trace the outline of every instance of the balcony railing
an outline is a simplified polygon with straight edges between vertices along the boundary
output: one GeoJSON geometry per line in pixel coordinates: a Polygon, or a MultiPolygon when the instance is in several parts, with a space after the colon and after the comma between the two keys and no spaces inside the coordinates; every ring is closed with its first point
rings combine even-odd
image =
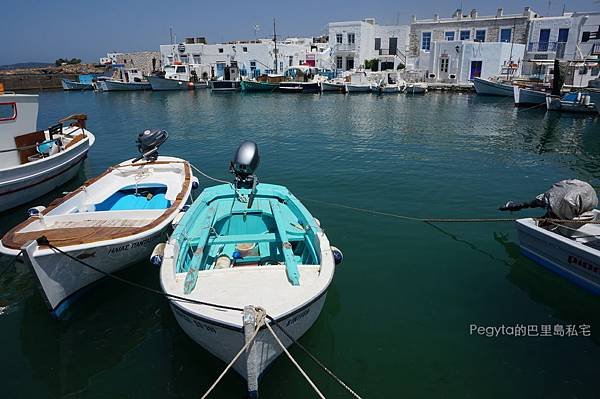
{"type": "Polygon", "coordinates": [[[378,51],[380,56],[394,56],[399,58],[401,63],[405,64],[406,66],[406,56],[401,50],[397,48],[393,48],[389,49],[380,48],[378,51]]]}
{"type": "Polygon", "coordinates": [[[547,41],[549,42],[528,42],[528,52],[555,52],[557,57],[560,58],[564,55],[566,44],[565,42],[547,41]]]}
{"type": "Polygon", "coordinates": [[[336,44],[335,49],[338,51],[355,51],[356,49],[356,44],[354,43],[349,43],[339,44],[340,43],[336,44]]]}

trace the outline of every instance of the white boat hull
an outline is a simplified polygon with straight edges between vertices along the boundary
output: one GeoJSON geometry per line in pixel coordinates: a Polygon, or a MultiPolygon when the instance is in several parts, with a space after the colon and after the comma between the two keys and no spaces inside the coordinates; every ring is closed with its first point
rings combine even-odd
{"type": "Polygon", "coordinates": [[[514,95],[513,86],[509,84],[494,82],[484,79],[478,78],[474,78],[473,83],[477,94],[484,95],[500,96],[511,97],[514,95]]]}
{"type": "Polygon", "coordinates": [[[526,105],[531,105],[546,104],[546,94],[548,93],[514,86],[513,88],[514,102],[516,106],[526,105]]]}
{"type": "Polygon", "coordinates": [[[153,91],[166,91],[189,90],[193,90],[199,88],[206,88],[207,86],[206,82],[192,82],[184,81],[173,79],[167,79],[163,77],[153,76],[146,77],[151,85],[153,91]]]}
{"type": "Polygon", "coordinates": [[[5,211],[33,200],[64,184],[75,177],[80,167],[95,139],[91,133],[86,131],[88,139],[82,141],[70,149],[40,160],[20,165],[16,167],[0,170],[0,212],[5,211]]]}
{"type": "Polygon", "coordinates": [[[409,94],[425,94],[427,91],[427,87],[422,85],[408,85],[406,89],[406,93],[409,94]]]}
{"type": "MultiPolygon", "coordinates": [[[[207,318],[202,318],[195,314],[186,311],[175,302],[171,302],[171,307],[178,323],[188,336],[209,352],[224,362],[228,364],[242,347],[245,342],[243,329],[226,325],[207,318]]],[[[256,364],[257,369],[250,371],[259,377],[272,362],[283,352],[268,330],[263,329],[258,335],[251,351],[243,353],[239,359],[234,363],[233,367],[244,379],[248,379],[248,354],[255,350],[259,355],[256,364]]],[[[288,334],[297,340],[315,323],[323,307],[326,296],[326,291],[307,306],[301,307],[276,322],[283,327],[288,334]]],[[[287,349],[292,343],[288,337],[275,326],[270,324],[287,349]]],[[[240,323],[242,320],[242,313],[240,313],[240,323]]]]}
{"type": "Polygon", "coordinates": [[[91,84],[82,83],[65,79],[61,79],[61,84],[63,88],[63,90],[70,91],[92,90],[94,86],[90,83],[91,84]]]}
{"type": "Polygon", "coordinates": [[[600,251],[596,249],[536,226],[534,219],[521,219],[516,222],[519,240],[523,254],[537,263],[562,276],[597,295],[600,295],[600,251]]]}
{"type": "MultiPolygon", "coordinates": [[[[42,295],[55,318],[60,318],[73,301],[77,299],[84,291],[88,287],[106,276],[59,253],[52,253],[38,256],[33,248],[28,263],[37,278],[42,295]]],[[[108,245],[101,245],[92,248],[80,250],[64,250],[70,255],[77,258],[106,273],[114,273],[130,265],[148,258],[154,246],[164,239],[164,231],[152,234],[141,234],[120,242],[108,245]]]]}
{"type": "Polygon", "coordinates": [[[102,91],[121,91],[144,90],[151,90],[152,86],[148,83],[144,82],[129,82],[127,83],[118,81],[107,80],[99,82],[99,86],[102,91]]]}

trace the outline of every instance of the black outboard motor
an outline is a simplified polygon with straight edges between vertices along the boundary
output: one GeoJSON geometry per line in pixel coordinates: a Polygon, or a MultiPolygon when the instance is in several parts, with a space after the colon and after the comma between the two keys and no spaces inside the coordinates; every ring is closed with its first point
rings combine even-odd
{"type": "Polygon", "coordinates": [[[149,162],[155,161],[158,157],[158,148],[168,139],[168,132],[160,129],[152,129],[154,130],[147,129],[138,135],[136,142],[139,152],[142,154],[131,163],[134,163],[142,159],[149,162]]]}
{"type": "Polygon", "coordinates": [[[229,170],[235,177],[234,183],[236,188],[240,189],[241,188],[251,189],[251,193],[249,199],[248,207],[249,209],[252,205],[256,191],[256,187],[258,183],[258,179],[254,173],[258,167],[260,162],[260,157],[257,144],[251,141],[244,141],[239,146],[232,161],[231,161],[229,170]]]}

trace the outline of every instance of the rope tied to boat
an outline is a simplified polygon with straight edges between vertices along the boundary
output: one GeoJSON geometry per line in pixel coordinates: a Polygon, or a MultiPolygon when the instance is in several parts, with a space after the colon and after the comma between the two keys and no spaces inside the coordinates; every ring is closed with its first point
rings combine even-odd
{"type": "MultiPolygon", "coordinates": [[[[102,270],[70,254],[51,244],[46,236],[41,236],[35,241],[40,245],[46,246],[60,254],[107,277],[128,285],[171,300],[213,307],[225,310],[244,312],[243,308],[224,305],[201,301],[166,293],[123,278],[102,270]]],[[[262,314],[261,310],[264,311],[264,319],[277,326],[282,333],[292,342],[296,345],[312,360],[339,384],[349,392],[355,399],[362,399],[359,395],[346,384],[313,355],[308,349],[301,344],[282,327],[277,320],[266,313],[265,309],[254,307],[258,312],[259,316],[262,314]]],[[[263,324],[267,324],[263,319],[261,326],[257,328],[252,339],[253,340],[263,324]]],[[[262,317],[257,317],[259,321],[262,317]]],[[[257,325],[261,324],[257,321],[257,325]]]]}
{"type": "Polygon", "coordinates": [[[223,371],[200,399],[204,399],[208,397],[208,396],[219,383],[233,365],[238,359],[250,346],[255,340],[260,330],[265,323],[266,317],[266,311],[262,308],[258,307],[254,307],[256,314],[255,330],[251,336],[240,350],[228,364],[223,371]]]}

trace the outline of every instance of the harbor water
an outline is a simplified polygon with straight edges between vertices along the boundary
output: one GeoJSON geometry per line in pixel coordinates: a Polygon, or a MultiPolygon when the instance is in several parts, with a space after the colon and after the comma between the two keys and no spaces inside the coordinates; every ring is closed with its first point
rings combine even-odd
{"type": "MultiPolygon", "coordinates": [[[[115,163],[136,156],[135,136],[145,128],[165,128],[171,135],[160,154],[184,158],[214,177],[229,179],[228,164],[241,139],[256,140],[261,151],[260,181],[285,185],[319,218],[332,243],[344,251],[345,260],[338,268],[319,319],[300,341],[363,397],[503,398],[508,397],[597,398],[598,360],[600,356],[600,300],[520,255],[514,223],[483,223],[425,224],[347,208],[352,207],[417,217],[452,218],[490,218],[511,216],[495,210],[508,200],[529,200],[563,178],[580,178],[600,189],[600,119],[546,112],[543,108],[515,109],[510,99],[461,94],[391,95],[293,95],[262,93],[211,93],[206,90],[193,92],[40,93],[39,127],[45,127],[72,113],[86,113],[96,141],[77,180],[25,206],[0,214],[0,234],[23,220],[30,205],[44,205],[115,163]],[[531,334],[479,334],[474,327],[522,326],[530,329],[531,334]],[[578,336],[556,333],[577,325],[578,336]],[[580,326],[589,326],[590,336],[583,336],[580,326]],[[541,331],[551,325],[550,335],[533,334],[541,331]]],[[[29,269],[18,263],[0,275],[0,396],[54,398],[199,398],[226,366],[192,341],[177,325],[165,299],[110,280],[103,280],[72,306],[65,321],[51,319],[29,269]]],[[[286,356],[281,356],[263,376],[259,389],[263,398],[306,398],[314,394],[286,356]]],[[[347,397],[347,393],[310,361],[299,349],[290,350],[327,397],[347,397]]],[[[122,277],[159,289],[158,269],[146,261],[118,273],[122,277]]],[[[212,397],[242,397],[246,391],[243,379],[230,371],[212,397]]],[[[12,260],[1,258],[0,273],[12,260]]],[[[214,184],[199,175],[201,187],[214,184]]],[[[520,215],[539,215],[540,211],[526,211],[520,215]]]]}

